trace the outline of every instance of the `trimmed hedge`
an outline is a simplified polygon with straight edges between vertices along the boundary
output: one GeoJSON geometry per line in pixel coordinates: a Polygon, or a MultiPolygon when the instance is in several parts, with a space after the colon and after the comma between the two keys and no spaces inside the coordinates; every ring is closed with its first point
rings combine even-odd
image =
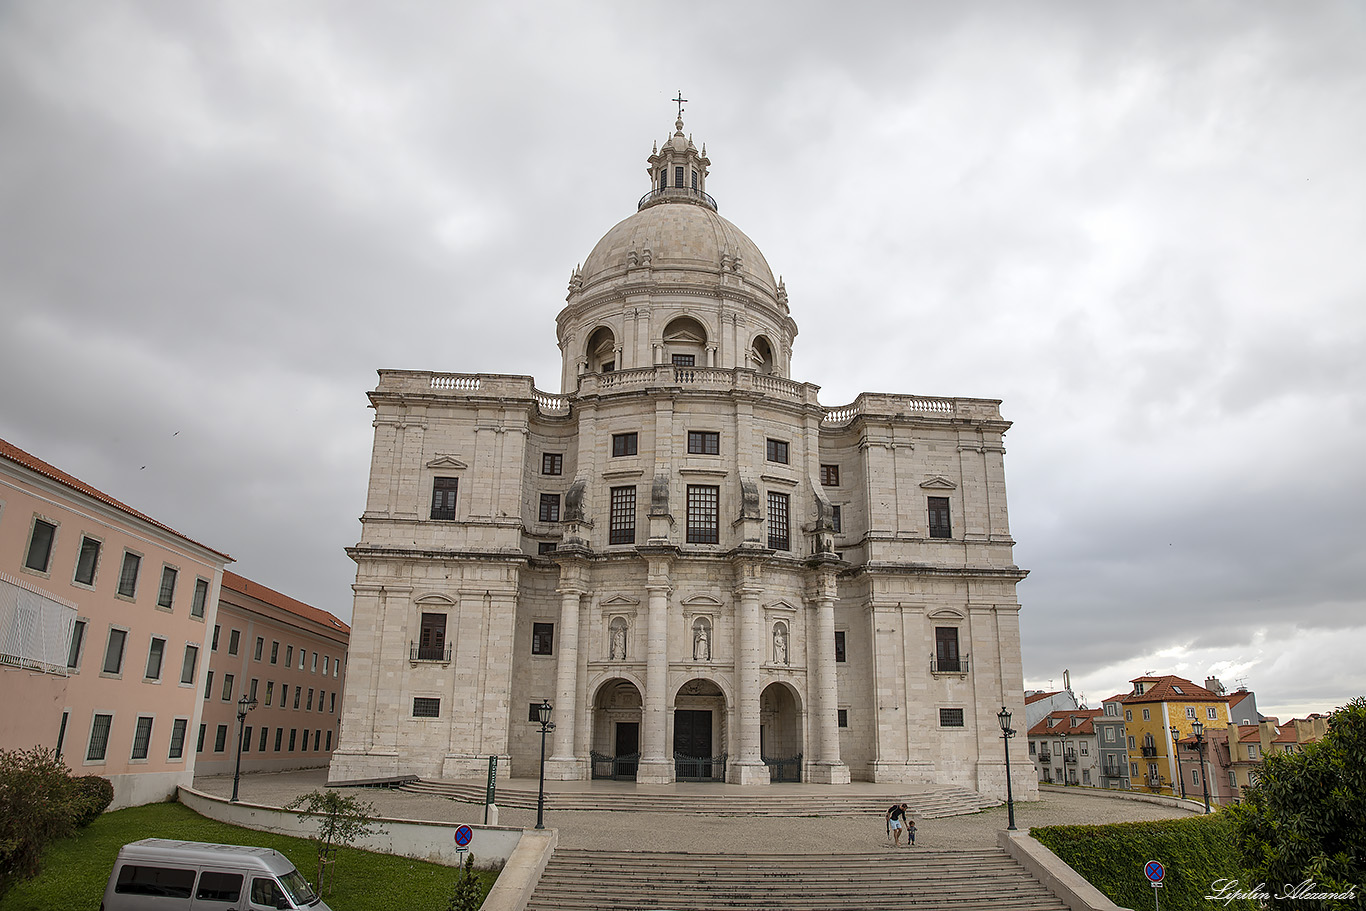
{"type": "Polygon", "coordinates": [[[87,775],[74,778],[78,810],[75,822],[79,828],[85,828],[107,810],[114,797],[114,789],[112,783],[107,779],[97,775],[87,775]]]}
{"type": "Polygon", "coordinates": [[[1154,891],[1143,873],[1146,862],[1156,860],[1164,864],[1165,876],[1158,900],[1163,908],[1222,908],[1254,911],[1259,906],[1248,900],[1210,902],[1205,900],[1219,880],[1238,880],[1238,891],[1247,891],[1259,883],[1245,870],[1233,843],[1232,821],[1226,814],[1218,813],[1179,819],[1092,826],[1052,826],[1031,829],[1029,833],[1118,905],[1138,911],[1154,907],[1154,891]]]}

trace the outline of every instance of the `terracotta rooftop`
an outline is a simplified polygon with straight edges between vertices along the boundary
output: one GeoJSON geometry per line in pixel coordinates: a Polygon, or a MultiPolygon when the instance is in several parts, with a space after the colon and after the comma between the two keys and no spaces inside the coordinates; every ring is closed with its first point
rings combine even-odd
{"type": "Polygon", "coordinates": [[[251,597],[329,628],[349,634],[350,626],[328,612],[311,606],[247,579],[235,573],[225,570],[223,574],[222,588],[251,597]]]}
{"type": "Polygon", "coordinates": [[[1052,696],[1059,695],[1062,691],[1051,691],[1032,694],[1025,697],[1025,704],[1028,705],[1041,700],[1052,696]]]}
{"type": "Polygon", "coordinates": [[[1052,712],[1029,730],[1028,736],[1055,736],[1065,731],[1068,736],[1094,733],[1093,720],[1104,712],[1100,709],[1078,709],[1076,710],[1061,710],[1052,712]],[[1050,719],[1054,724],[1049,725],[1050,719]]]}
{"type": "Polygon", "coordinates": [[[230,562],[233,558],[193,539],[148,516],[4,440],[0,438],[0,456],[78,492],[114,508],[130,516],[150,524],[187,542],[217,555],[230,562]]]}
{"type": "Polygon", "coordinates": [[[1124,703],[1181,702],[1227,702],[1227,697],[1216,694],[1202,686],[1175,675],[1165,675],[1159,677],[1149,676],[1134,678],[1131,682],[1148,684],[1141,695],[1130,693],[1123,698],[1124,703]]]}

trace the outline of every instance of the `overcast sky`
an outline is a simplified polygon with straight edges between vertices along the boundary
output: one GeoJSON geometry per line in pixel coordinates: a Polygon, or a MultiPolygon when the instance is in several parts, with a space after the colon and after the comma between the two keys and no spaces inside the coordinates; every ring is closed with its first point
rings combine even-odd
{"type": "Polygon", "coordinates": [[[785,279],[798,328],[792,375],[820,385],[823,405],[846,405],[861,391],[997,397],[1010,421],[1006,461],[1016,561],[1031,574],[1019,587],[1027,686],[1060,686],[1064,667],[1092,706],[1144,671],[1247,684],[1268,715],[1326,710],[1366,691],[1366,429],[1366,5],[1357,2],[941,3],[648,3],[78,2],[0,2],[0,436],[238,560],[233,570],[349,620],[355,567],[342,549],[358,541],[372,436],[367,397],[380,367],[527,374],[558,392],[554,323],[571,269],[648,188],[645,157],[673,128],[675,91],[687,97],[686,128],[714,162],[707,188],[785,279]]]}

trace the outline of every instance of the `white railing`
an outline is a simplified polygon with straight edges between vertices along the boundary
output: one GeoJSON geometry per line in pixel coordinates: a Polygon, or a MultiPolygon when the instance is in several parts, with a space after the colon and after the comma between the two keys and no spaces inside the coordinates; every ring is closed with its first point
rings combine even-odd
{"type": "Polygon", "coordinates": [[[537,404],[540,411],[549,414],[568,414],[570,410],[569,401],[566,396],[552,395],[533,388],[532,395],[537,404]]]}
{"type": "Polygon", "coordinates": [[[478,391],[481,386],[481,379],[478,375],[455,374],[433,374],[430,379],[430,389],[448,389],[470,391],[478,391]]]}
{"type": "Polygon", "coordinates": [[[0,663],[65,676],[72,632],[78,611],[75,605],[44,592],[23,580],[0,573],[0,663]]]}

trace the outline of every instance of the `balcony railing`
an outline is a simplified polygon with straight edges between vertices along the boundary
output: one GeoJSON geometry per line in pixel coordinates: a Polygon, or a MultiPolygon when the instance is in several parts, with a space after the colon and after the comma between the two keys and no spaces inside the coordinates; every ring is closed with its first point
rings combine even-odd
{"type": "Polygon", "coordinates": [[[1158,755],[1157,748],[1154,746],[1144,746],[1140,748],[1142,757],[1155,757],[1158,755]]]}
{"type": "Polygon", "coordinates": [[[1068,763],[1076,763],[1078,760],[1077,753],[1075,750],[1069,749],[1065,751],[1064,761],[1068,763]]]}
{"type": "Polygon", "coordinates": [[[424,661],[450,663],[452,652],[450,645],[440,646],[421,645],[410,641],[410,662],[424,661]]]}
{"type": "Polygon", "coordinates": [[[967,674],[969,669],[968,655],[964,654],[954,658],[941,658],[936,655],[930,655],[930,673],[935,674],[967,674]]]}
{"type": "Polygon", "coordinates": [[[1037,757],[1039,761],[1046,763],[1051,762],[1052,756],[1051,752],[1045,748],[1038,751],[1037,757]]]}
{"type": "Polygon", "coordinates": [[[638,211],[651,205],[663,202],[682,201],[701,205],[714,211],[718,209],[717,205],[713,197],[701,190],[687,187],[667,187],[653,189],[640,199],[638,205],[638,211]]]}

